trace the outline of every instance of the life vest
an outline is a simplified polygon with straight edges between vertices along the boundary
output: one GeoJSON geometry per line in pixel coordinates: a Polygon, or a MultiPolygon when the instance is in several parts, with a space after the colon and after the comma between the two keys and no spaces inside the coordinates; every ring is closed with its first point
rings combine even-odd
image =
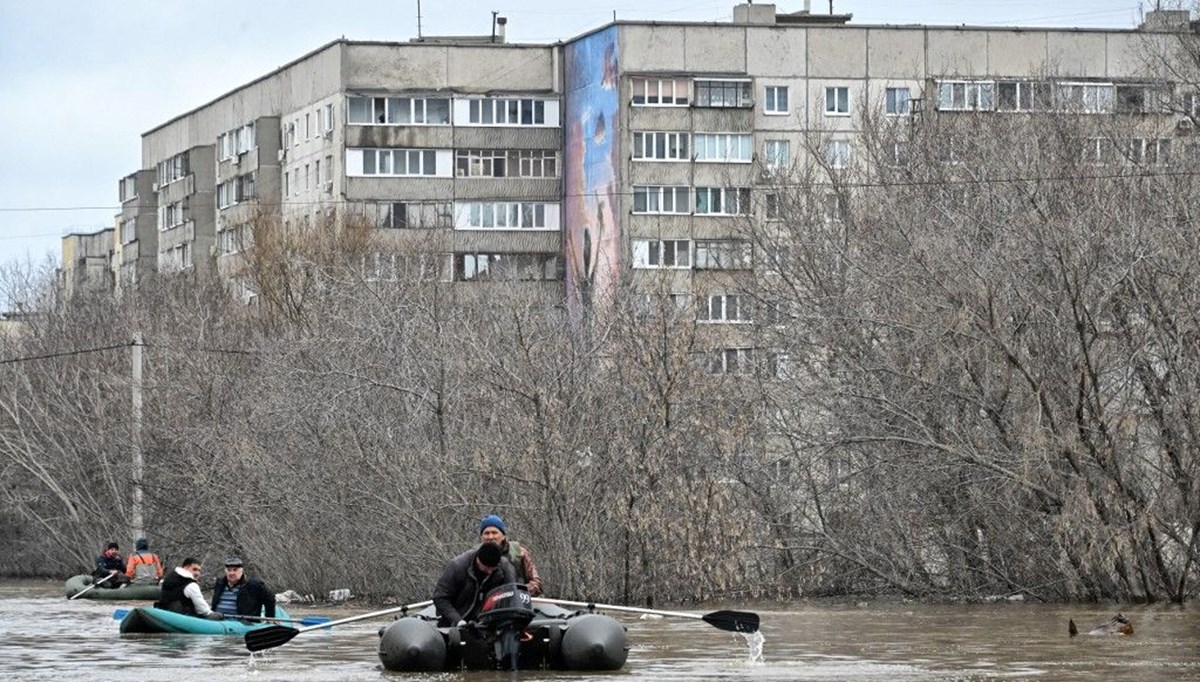
{"type": "Polygon", "coordinates": [[[130,578],[138,582],[157,582],[162,574],[162,562],[156,554],[149,552],[144,553],[139,552],[132,555],[129,559],[125,573],[130,578]]]}
{"type": "Polygon", "coordinates": [[[191,599],[184,595],[184,591],[189,584],[196,582],[193,578],[181,576],[177,571],[173,571],[163,581],[159,600],[153,604],[157,608],[196,616],[195,607],[191,599]]]}

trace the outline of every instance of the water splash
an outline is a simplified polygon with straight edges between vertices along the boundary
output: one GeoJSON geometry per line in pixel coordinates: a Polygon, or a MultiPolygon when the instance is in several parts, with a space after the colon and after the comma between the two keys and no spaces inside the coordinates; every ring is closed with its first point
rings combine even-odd
{"type": "Polygon", "coordinates": [[[752,633],[739,633],[746,641],[749,652],[748,664],[761,664],[765,663],[763,654],[765,642],[765,637],[760,629],[752,633]]]}

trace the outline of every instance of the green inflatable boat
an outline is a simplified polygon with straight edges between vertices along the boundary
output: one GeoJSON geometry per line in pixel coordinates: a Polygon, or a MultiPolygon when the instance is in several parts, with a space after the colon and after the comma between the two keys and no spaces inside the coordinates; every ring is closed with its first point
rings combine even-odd
{"type": "MultiPolygon", "coordinates": [[[[209,620],[205,618],[183,614],[153,607],[139,607],[130,610],[120,622],[120,634],[180,634],[234,636],[243,636],[248,632],[275,624],[271,622],[253,622],[238,620],[229,616],[222,620],[209,620]]],[[[290,620],[290,616],[282,608],[276,607],[276,620],[290,620]]]]}
{"type": "Polygon", "coordinates": [[[92,589],[87,589],[92,585],[93,577],[85,574],[71,577],[65,583],[66,596],[69,598],[86,589],[88,591],[77,598],[82,599],[107,600],[140,600],[153,601],[158,599],[160,595],[160,588],[158,584],[139,584],[133,583],[124,585],[118,588],[107,588],[104,584],[92,589]]]}

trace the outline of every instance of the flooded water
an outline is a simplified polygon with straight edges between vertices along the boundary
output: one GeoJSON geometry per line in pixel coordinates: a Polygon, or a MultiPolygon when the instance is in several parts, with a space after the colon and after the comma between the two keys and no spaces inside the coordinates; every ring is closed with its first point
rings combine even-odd
{"type": "MultiPolygon", "coordinates": [[[[119,635],[113,610],[137,605],[123,602],[66,601],[59,583],[0,582],[0,678],[5,680],[168,679],[183,682],[206,680],[291,681],[305,682],[421,680],[485,682],[521,680],[540,681],[603,678],[634,682],[654,680],[720,680],[779,681],[790,680],[901,681],[1046,680],[1078,682],[1200,681],[1200,610],[1174,607],[1123,607],[1137,629],[1130,637],[1067,637],[1067,619],[1072,618],[1084,629],[1108,620],[1116,609],[1091,606],[1044,606],[1020,603],[973,606],[929,606],[913,604],[868,604],[856,606],[805,604],[764,608],[738,603],[721,607],[759,612],[764,636],[762,661],[752,661],[747,639],[694,620],[617,618],[628,626],[631,649],[625,669],[615,673],[521,672],[422,675],[384,672],[376,656],[377,632],[387,618],[303,633],[286,645],[251,656],[240,638],[119,635]]],[[[372,607],[292,609],[293,616],[323,615],[338,618],[374,609],[372,607]]]]}

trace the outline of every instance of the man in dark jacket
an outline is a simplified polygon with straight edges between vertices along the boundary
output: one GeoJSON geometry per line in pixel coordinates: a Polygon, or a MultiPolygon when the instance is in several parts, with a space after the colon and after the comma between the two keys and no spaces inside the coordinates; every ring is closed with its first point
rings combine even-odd
{"type": "Polygon", "coordinates": [[[270,618],[276,617],[276,601],[275,596],[260,579],[244,575],[244,561],[238,557],[230,557],[225,560],[225,576],[217,579],[214,585],[211,601],[211,605],[214,610],[227,616],[239,615],[244,616],[264,616],[270,618]]]}
{"type": "Polygon", "coordinates": [[[119,553],[119,546],[117,542],[109,542],[101,555],[97,557],[96,568],[93,573],[94,584],[108,577],[104,582],[97,584],[101,588],[116,588],[129,581],[124,580],[125,564],[119,553]]]}
{"type": "Polygon", "coordinates": [[[446,566],[436,584],[433,597],[441,626],[465,625],[467,621],[475,619],[486,593],[499,586],[516,581],[515,571],[499,546],[488,541],[453,558],[446,566]]]}
{"type": "Polygon", "coordinates": [[[198,583],[202,567],[200,561],[189,556],[162,581],[160,598],[153,605],[158,608],[188,615],[197,616],[215,620],[223,620],[222,614],[213,612],[204,598],[198,583]]]}

